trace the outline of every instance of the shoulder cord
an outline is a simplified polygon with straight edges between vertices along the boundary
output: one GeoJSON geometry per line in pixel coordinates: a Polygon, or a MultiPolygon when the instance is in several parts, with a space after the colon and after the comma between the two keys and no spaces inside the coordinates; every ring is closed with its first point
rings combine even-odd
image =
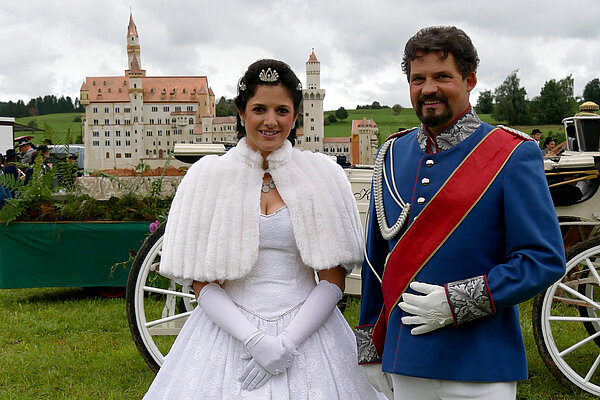
{"type": "Polygon", "coordinates": [[[396,236],[406,221],[411,205],[403,201],[396,188],[393,169],[393,152],[390,153],[390,161],[392,178],[393,190],[390,187],[384,165],[385,157],[389,149],[395,140],[395,139],[384,142],[375,161],[373,176],[373,192],[376,213],[378,223],[382,236],[385,240],[389,240],[396,236]],[[393,226],[389,227],[387,223],[383,201],[383,182],[384,178],[388,190],[393,199],[403,209],[393,226]]]}

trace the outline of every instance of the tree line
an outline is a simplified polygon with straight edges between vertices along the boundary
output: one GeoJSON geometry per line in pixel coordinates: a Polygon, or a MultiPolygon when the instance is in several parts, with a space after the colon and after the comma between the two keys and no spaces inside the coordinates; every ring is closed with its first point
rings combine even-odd
{"type": "Polygon", "coordinates": [[[32,98],[27,104],[23,100],[4,102],[0,102],[0,115],[17,118],[57,113],[83,112],[84,108],[79,102],[78,98],[73,99],[69,96],[62,96],[59,98],[53,95],[47,95],[42,97],[32,98]]]}
{"type": "Polygon", "coordinates": [[[475,109],[482,114],[491,114],[496,120],[518,125],[527,125],[560,124],[563,118],[577,113],[578,105],[585,101],[592,101],[600,105],[600,79],[596,78],[586,84],[582,97],[574,97],[574,80],[571,74],[560,80],[553,79],[546,81],[539,95],[530,100],[526,99],[527,92],[525,88],[521,87],[518,75],[518,70],[514,70],[507,77],[495,90],[485,90],[480,93],[475,109]]]}

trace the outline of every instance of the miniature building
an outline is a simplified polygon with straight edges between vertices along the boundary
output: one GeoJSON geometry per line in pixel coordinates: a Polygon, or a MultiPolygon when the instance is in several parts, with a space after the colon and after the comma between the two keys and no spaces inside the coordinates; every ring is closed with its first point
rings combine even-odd
{"type": "Polygon", "coordinates": [[[351,158],[350,149],[350,137],[348,136],[346,137],[325,137],[323,140],[323,152],[328,155],[333,156],[340,157],[344,157],[349,163],[351,158]]]}
{"type": "Polygon", "coordinates": [[[324,124],[323,101],[325,94],[325,90],[320,88],[320,63],[313,50],[306,64],[306,87],[303,91],[303,121],[304,131],[302,137],[296,142],[299,148],[316,152],[323,152],[324,124]]]}
{"type": "Polygon", "coordinates": [[[162,166],[176,143],[194,143],[218,140],[226,141],[235,140],[235,121],[229,117],[223,118],[215,117],[215,95],[210,87],[206,76],[183,76],[149,77],[141,67],[141,58],[138,32],[131,14],[127,35],[128,68],[122,76],[87,77],[81,88],[79,101],[86,108],[82,120],[85,149],[85,169],[132,168],[142,162],[154,167],[162,166]]]}
{"type": "Polygon", "coordinates": [[[368,119],[364,118],[361,120],[353,120],[352,123],[351,139],[352,145],[351,149],[352,163],[354,165],[360,164],[367,165],[373,165],[378,147],[377,143],[378,126],[373,119],[368,119]]]}

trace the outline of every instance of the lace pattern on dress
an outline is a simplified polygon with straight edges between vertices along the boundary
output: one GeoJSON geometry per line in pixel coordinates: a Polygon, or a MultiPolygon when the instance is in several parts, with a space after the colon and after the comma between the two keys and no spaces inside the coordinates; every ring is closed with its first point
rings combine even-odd
{"type": "Polygon", "coordinates": [[[453,314],[456,326],[475,319],[494,314],[493,306],[491,296],[484,275],[453,282],[446,284],[446,290],[449,304],[453,314]]]}
{"type": "Polygon", "coordinates": [[[382,360],[378,353],[372,340],[372,334],[374,329],[374,325],[369,326],[359,326],[354,328],[357,342],[358,361],[358,365],[375,363],[380,363],[382,360]]]}

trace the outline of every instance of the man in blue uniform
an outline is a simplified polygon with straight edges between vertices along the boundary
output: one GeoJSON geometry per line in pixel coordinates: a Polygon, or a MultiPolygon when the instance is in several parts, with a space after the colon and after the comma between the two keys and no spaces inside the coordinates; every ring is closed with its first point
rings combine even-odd
{"type": "Polygon", "coordinates": [[[469,94],[477,83],[476,70],[480,58],[470,39],[462,30],[452,27],[429,27],[421,30],[407,42],[402,65],[408,79],[412,105],[422,123],[420,127],[392,135],[379,150],[375,165],[366,240],[366,256],[362,271],[362,293],[360,325],[357,329],[359,363],[364,364],[372,381],[385,391],[381,370],[392,380],[395,399],[515,399],[516,381],[527,379],[527,367],[517,305],[543,290],[562,276],[565,264],[562,239],[544,173],[541,151],[527,135],[501,126],[495,127],[481,121],[470,105],[469,94]]]}

